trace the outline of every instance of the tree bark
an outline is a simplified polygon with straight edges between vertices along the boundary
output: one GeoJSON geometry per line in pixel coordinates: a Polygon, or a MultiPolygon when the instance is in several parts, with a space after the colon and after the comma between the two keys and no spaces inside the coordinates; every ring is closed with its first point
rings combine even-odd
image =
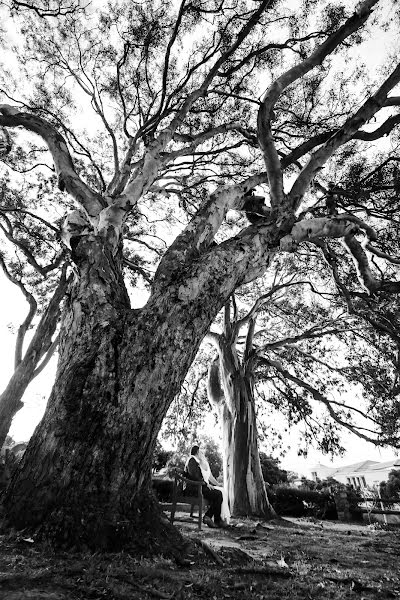
{"type": "MultiPolygon", "coordinates": [[[[258,448],[258,440],[254,397],[252,381],[243,371],[240,365],[235,367],[234,356],[229,356],[225,351],[225,356],[214,363],[210,371],[210,378],[219,377],[223,394],[223,402],[220,395],[219,407],[222,420],[224,485],[227,490],[231,514],[235,516],[256,516],[268,519],[274,518],[276,514],[269,502],[262,474],[258,448]]],[[[209,391],[214,399],[218,398],[217,385],[209,383],[209,391]]]]}
{"type": "MultiPolygon", "coordinates": [[[[180,387],[201,342],[218,308],[216,297],[205,293],[203,301],[210,304],[201,310],[191,296],[182,292],[182,279],[154,294],[142,310],[131,310],[122,276],[120,254],[115,255],[100,236],[84,235],[72,244],[77,273],[63,318],[56,380],[42,421],[36,429],[18,469],[14,474],[5,496],[5,506],[9,523],[19,528],[38,528],[55,544],[111,549],[134,545],[142,552],[149,550],[148,543],[159,544],[161,535],[166,544],[173,536],[162,520],[156,518],[157,512],[151,489],[151,460],[160,426],[170,404],[180,387]]],[[[196,286],[197,294],[203,294],[202,287],[196,286]]]]}

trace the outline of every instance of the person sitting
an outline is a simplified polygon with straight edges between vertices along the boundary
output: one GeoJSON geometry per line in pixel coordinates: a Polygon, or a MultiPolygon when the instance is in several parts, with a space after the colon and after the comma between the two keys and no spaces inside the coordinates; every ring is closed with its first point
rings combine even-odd
{"type": "MultiPolygon", "coordinates": [[[[224,524],[221,518],[221,508],[223,497],[221,491],[214,488],[212,481],[217,482],[210,473],[209,481],[207,483],[204,478],[200,464],[203,457],[202,456],[198,445],[194,445],[191,450],[191,454],[186,463],[184,471],[185,477],[194,481],[199,481],[203,482],[202,489],[203,496],[209,501],[209,507],[203,518],[203,523],[212,528],[215,527],[223,527],[224,524]]],[[[188,492],[192,493],[189,488],[188,492]]]]}
{"type": "Polygon", "coordinates": [[[210,466],[204,454],[200,449],[198,454],[199,460],[199,465],[202,472],[203,478],[207,484],[211,484],[214,489],[221,491],[223,497],[222,501],[221,510],[221,520],[224,526],[229,525],[230,519],[230,513],[228,499],[228,495],[226,489],[220,485],[211,472],[210,466]]]}

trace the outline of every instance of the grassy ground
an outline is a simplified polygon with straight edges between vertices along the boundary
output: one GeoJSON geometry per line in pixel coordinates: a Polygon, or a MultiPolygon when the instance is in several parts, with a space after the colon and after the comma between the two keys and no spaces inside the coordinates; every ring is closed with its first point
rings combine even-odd
{"type": "Polygon", "coordinates": [[[0,536],[0,598],[6,600],[101,600],[171,599],[180,600],[202,599],[213,600],[227,599],[244,600],[348,599],[356,600],[400,598],[400,569],[398,560],[400,549],[400,532],[375,529],[366,526],[292,519],[269,524],[252,521],[235,521],[233,527],[225,530],[204,529],[199,533],[194,522],[177,522],[177,526],[191,540],[186,563],[179,565],[168,559],[133,558],[127,552],[112,555],[56,553],[45,546],[20,535],[0,536]]]}

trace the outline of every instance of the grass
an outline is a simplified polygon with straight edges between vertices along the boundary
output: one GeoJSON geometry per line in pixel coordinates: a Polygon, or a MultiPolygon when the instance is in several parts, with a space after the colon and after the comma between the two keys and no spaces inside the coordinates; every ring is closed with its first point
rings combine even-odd
{"type": "Polygon", "coordinates": [[[128,553],[108,554],[87,554],[55,552],[45,545],[18,534],[0,536],[0,598],[6,600],[127,600],[161,598],[172,600],[190,600],[195,599],[218,600],[226,599],[243,600],[351,599],[400,598],[400,571],[398,561],[400,550],[399,532],[371,528],[367,526],[336,524],[332,522],[318,522],[298,519],[281,521],[270,524],[259,523],[249,520],[235,522],[235,526],[226,530],[205,529],[198,533],[195,523],[176,523],[191,542],[185,563],[178,565],[174,561],[160,557],[152,559],[132,556],[128,553]]]}

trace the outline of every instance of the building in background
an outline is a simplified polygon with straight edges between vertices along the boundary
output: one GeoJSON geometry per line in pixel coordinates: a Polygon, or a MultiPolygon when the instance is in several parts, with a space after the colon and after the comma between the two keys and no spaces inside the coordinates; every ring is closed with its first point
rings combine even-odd
{"type": "Polygon", "coordinates": [[[319,463],[311,468],[311,476],[313,480],[324,480],[330,477],[343,484],[349,484],[356,488],[374,487],[383,481],[387,481],[389,474],[392,470],[400,469],[400,459],[395,457],[392,461],[380,462],[368,460],[337,468],[325,466],[319,463]]]}

